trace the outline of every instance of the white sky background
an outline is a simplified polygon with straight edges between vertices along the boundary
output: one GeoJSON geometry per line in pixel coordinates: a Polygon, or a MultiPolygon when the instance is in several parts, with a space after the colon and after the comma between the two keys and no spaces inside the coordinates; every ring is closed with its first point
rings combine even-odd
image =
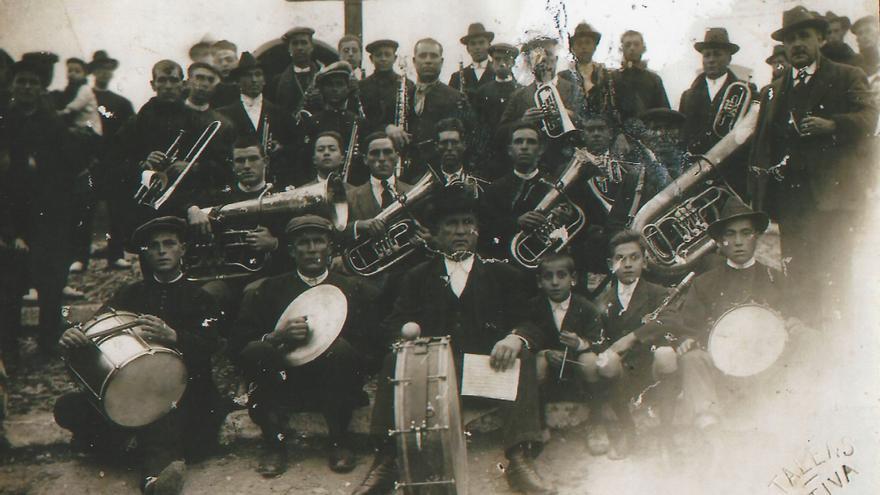
{"type": "MultiPolygon", "coordinates": [[[[230,39],[243,50],[252,50],[296,25],[309,25],[317,30],[316,37],[335,46],[344,29],[342,0],[291,3],[283,0],[152,0],[148,2],[132,0],[0,0],[0,45],[16,59],[24,52],[42,49],[53,51],[63,60],[74,55],[89,60],[96,49],[105,49],[122,63],[112,84],[115,90],[130,98],[137,108],[153,94],[148,84],[150,66],[160,58],[171,58],[186,66],[188,48],[206,35],[214,39],[230,39]]],[[[649,67],[662,75],[671,104],[676,108],[681,91],[687,88],[701,66],[699,56],[692,46],[708,26],[724,26],[741,49],[732,62],[752,68],[759,87],[769,79],[769,68],[763,63],[773,43],[768,34],[780,27],[782,11],[801,2],[774,0],[643,0],[637,3],[618,1],[564,1],[570,33],[578,22],[585,20],[604,34],[595,58],[612,66],[620,66],[619,35],[629,28],[643,32],[647,43],[649,67]]],[[[401,53],[409,53],[415,40],[429,35],[438,39],[445,46],[444,82],[457,67],[459,60],[470,62],[465,49],[458,41],[470,22],[480,21],[496,34],[496,41],[519,42],[524,29],[550,30],[554,25],[546,6],[559,4],[558,0],[364,0],[364,38],[367,42],[388,36],[401,42],[401,53]]],[[[806,3],[809,8],[822,12],[830,9],[853,20],[878,10],[875,0],[821,0],[806,3]]],[[[63,64],[57,64],[53,88],[63,87],[65,79],[63,64]]],[[[848,40],[855,49],[855,41],[849,34],[848,40]]]]}

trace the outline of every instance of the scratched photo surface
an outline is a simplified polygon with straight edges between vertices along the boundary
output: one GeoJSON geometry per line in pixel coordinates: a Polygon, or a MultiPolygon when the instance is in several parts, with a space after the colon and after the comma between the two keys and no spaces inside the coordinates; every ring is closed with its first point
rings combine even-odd
{"type": "MultiPolygon", "coordinates": [[[[397,40],[410,80],[416,78],[411,56],[415,41],[431,36],[444,46],[440,81],[446,82],[472,60],[460,38],[478,21],[499,41],[518,46],[541,35],[559,40],[558,72],[574,66],[568,36],[585,21],[602,34],[592,59],[615,71],[623,66],[621,35],[630,30],[641,32],[646,49],[641,61],[661,78],[670,107],[677,110],[681,96],[702,72],[701,55],[693,48],[710,27],[723,27],[739,49],[732,56],[731,71],[760,90],[771,83],[773,67],[764,61],[779,43],[770,34],[782,27],[783,12],[800,5],[824,15],[830,11],[853,21],[879,12],[876,0],[645,0],[638,1],[556,0],[163,0],[0,0],[0,46],[16,62],[25,52],[50,51],[59,57],[48,90],[64,90],[67,80],[64,61],[73,56],[88,62],[99,49],[120,61],[108,89],[127,97],[136,111],[155,95],[150,83],[152,65],[163,58],[190,65],[190,47],[201,41],[231,40],[239,52],[261,53],[280,43],[280,36],[296,25],[312,27],[315,41],[333,53],[345,32],[359,33],[364,44],[383,38],[397,40]]],[[[547,408],[544,448],[535,463],[560,494],[738,494],[856,495],[880,493],[880,265],[880,218],[876,131],[855,172],[867,195],[855,212],[841,207],[830,211],[850,217],[822,216],[828,229],[812,229],[814,243],[825,243],[834,236],[843,250],[813,261],[816,272],[831,266],[845,275],[826,280],[846,280],[846,285],[820,288],[813,293],[835,292],[833,308],[825,304],[822,323],[805,317],[797,337],[788,336],[786,365],[752,378],[725,377],[718,381],[723,402],[720,422],[705,432],[694,433],[693,419],[679,413],[668,431],[662,431],[656,410],[642,404],[640,394],[631,403],[639,437],[624,460],[591,455],[587,447],[587,407],[565,401],[547,408]],[[675,443],[674,454],[662,444],[675,443]]],[[[70,434],[55,424],[52,409],[55,398],[76,388],[60,358],[38,358],[33,335],[25,338],[18,372],[0,380],[6,399],[4,421],[9,448],[0,447],[0,493],[140,493],[138,469],[121,463],[70,453],[70,434]]],[[[188,467],[184,494],[280,493],[349,494],[363,481],[374,456],[367,437],[371,407],[360,407],[354,417],[356,469],[343,475],[327,469],[324,420],[318,414],[300,414],[291,422],[296,438],[288,442],[289,466],[284,475],[268,480],[255,471],[260,453],[260,432],[242,409],[231,413],[221,431],[221,446],[214,455],[188,467]]],[[[469,493],[513,493],[505,480],[504,440],[490,417],[468,437],[469,493]]],[[[67,284],[85,291],[85,297],[64,300],[72,323],[86,321],[121,285],[141,279],[136,257],[128,256],[134,267],[112,271],[96,259],[85,274],[71,274],[67,284]]],[[[757,261],[783,272],[792,260],[782,257],[779,225],[774,221],[758,242],[757,261]]],[[[106,209],[96,208],[93,248],[106,246],[106,209]]],[[[239,397],[246,391],[232,365],[225,363],[226,394],[239,397]]],[[[526,57],[516,58],[512,76],[524,86],[534,79],[526,57]]],[[[36,303],[26,303],[22,313],[25,336],[37,329],[36,303]]],[[[856,36],[848,31],[842,40],[858,53],[856,36]]],[[[364,52],[362,68],[368,76],[374,67],[364,52]]],[[[876,105],[879,83],[875,72],[874,93],[867,96],[876,105]]],[[[367,385],[372,400],[375,384],[367,385]]]]}

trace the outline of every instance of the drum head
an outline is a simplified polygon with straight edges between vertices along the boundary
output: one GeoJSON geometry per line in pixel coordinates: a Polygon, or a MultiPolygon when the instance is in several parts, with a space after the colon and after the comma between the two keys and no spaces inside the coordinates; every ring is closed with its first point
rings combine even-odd
{"type": "Polygon", "coordinates": [[[145,352],[131,360],[110,377],[103,403],[105,413],[110,420],[123,427],[140,427],[156,421],[172,410],[183,396],[187,383],[187,371],[180,354],[166,349],[154,349],[155,353],[145,352]]]}
{"type": "Polygon", "coordinates": [[[287,363],[292,366],[299,366],[307,363],[315,359],[325,352],[336,339],[341,331],[346,321],[348,307],[346,295],[337,287],[332,285],[318,285],[304,292],[299,296],[287,307],[275,326],[276,330],[285,327],[289,321],[297,317],[306,316],[311,332],[311,337],[307,343],[289,353],[286,357],[287,363]]]}
{"type": "Polygon", "coordinates": [[[784,350],[787,338],[787,334],[783,320],[773,311],[758,305],[745,305],[731,310],[721,316],[717,321],[711,332],[708,344],[708,351],[716,367],[728,376],[745,377],[755,375],[771,367],[779,358],[784,350]]]}

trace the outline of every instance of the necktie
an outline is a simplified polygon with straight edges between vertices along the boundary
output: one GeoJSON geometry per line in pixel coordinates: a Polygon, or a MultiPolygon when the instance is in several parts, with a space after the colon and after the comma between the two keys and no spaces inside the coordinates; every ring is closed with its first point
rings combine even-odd
{"type": "Polygon", "coordinates": [[[806,80],[809,75],[807,72],[806,68],[802,68],[797,70],[796,81],[796,85],[799,85],[803,83],[806,83],[806,80]]]}
{"type": "Polygon", "coordinates": [[[381,198],[381,208],[385,208],[391,204],[394,200],[394,197],[391,191],[391,187],[387,179],[383,179],[381,183],[382,187],[381,198]]]}
{"type": "Polygon", "coordinates": [[[417,115],[421,115],[424,109],[427,91],[428,91],[429,85],[421,83],[417,83],[416,87],[414,105],[414,110],[417,115]]]}

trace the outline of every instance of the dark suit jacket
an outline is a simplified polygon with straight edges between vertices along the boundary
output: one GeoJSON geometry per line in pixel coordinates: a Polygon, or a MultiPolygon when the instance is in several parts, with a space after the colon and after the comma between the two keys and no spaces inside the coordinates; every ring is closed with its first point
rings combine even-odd
{"type": "MultiPolygon", "coordinates": [[[[352,187],[347,190],[347,196],[349,208],[349,222],[345,230],[344,238],[349,239],[354,239],[354,222],[361,220],[368,220],[373,218],[382,211],[373,194],[371,189],[371,185],[368,180],[367,182],[359,186],[352,187]]],[[[398,194],[402,194],[406,193],[412,189],[412,185],[403,182],[398,180],[395,185],[398,194]]]]}
{"type": "Polygon", "coordinates": [[[251,135],[262,136],[264,120],[268,117],[270,130],[273,139],[283,145],[290,142],[293,124],[292,118],[283,111],[281,107],[268,100],[264,96],[257,128],[255,128],[248,115],[240,98],[232,104],[218,108],[217,111],[229,119],[233,125],[237,136],[251,135]]]}
{"type": "Polygon", "coordinates": [[[682,132],[682,139],[692,153],[704,153],[720,140],[712,131],[713,123],[717,112],[721,104],[724,93],[729,86],[734,82],[740,81],[732,71],[728,70],[726,80],[713,99],[709,100],[708,88],[705,79],[705,73],[701,73],[693,82],[689,89],[685,90],[680,97],[679,111],[685,115],[686,119],[682,132]]]}
{"type": "Polygon", "coordinates": [[[472,93],[484,85],[494,80],[494,71],[489,63],[480,78],[477,79],[475,70],[472,65],[466,66],[460,73],[457,69],[451,76],[448,85],[457,90],[461,90],[461,74],[464,74],[464,89],[468,94],[472,93]]]}
{"type": "MultiPolygon", "coordinates": [[[[586,298],[578,294],[572,293],[569,307],[562,323],[562,331],[572,332],[591,343],[598,342],[603,338],[602,318],[600,309],[586,298]]],[[[534,327],[535,343],[538,346],[533,348],[533,352],[544,349],[562,349],[559,339],[560,332],[556,327],[548,298],[542,294],[529,300],[528,307],[527,325],[534,327]]]]}
{"type": "Polygon", "coordinates": [[[295,77],[292,63],[285,68],[283,72],[276,76],[267,87],[271,90],[266,92],[271,100],[287,112],[290,113],[298,111],[302,106],[305,93],[314,82],[315,76],[320,68],[315,62],[311,62],[312,69],[310,73],[310,83],[305,88],[300,84],[299,79],[295,77]]]}
{"type": "Polygon", "coordinates": [[[781,162],[785,155],[790,156],[785,171],[786,179],[780,183],[763,174],[750,179],[750,194],[757,209],[763,209],[775,216],[801,214],[793,211],[785,214],[783,207],[797,209],[814,208],[820,211],[849,210],[858,209],[864,201],[873,162],[867,158],[869,138],[877,123],[878,111],[868,92],[867,78],[861,69],[837,63],[820,57],[816,72],[806,84],[808,92],[803,107],[812,115],[832,120],[836,123],[836,131],[832,136],[799,137],[789,123],[791,108],[789,102],[793,84],[791,72],[772,82],[762,98],[758,124],[750,162],[754,167],[769,168],[781,162]]]}
{"type": "Polygon", "coordinates": [[[644,68],[630,67],[613,73],[613,83],[615,87],[616,101],[624,122],[629,119],[636,118],[645,111],[654,108],[670,108],[668,98],[661,77],[656,73],[644,68]]]}
{"type": "Polygon", "coordinates": [[[533,209],[549,190],[548,186],[541,182],[541,178],[550,179],[540,172],[531,180],[525,182],[511,171],[487,187],[481,202],[481,229],[484,233],[480,237],[483,244],[481,251],[487,256],[499,259],[508,259],[510,255],[510,242],[519,229],[517,221],[522,214],[533,209]]]}
{"type": "Polygon", "coordinates": [[[419,143],[436,139],[436,125],[440,120],[451,117],[458,118],[464,124],[466,135],[472,131],[474,122],[473,113],[467,98],[460,92],[438,81],[426,94],[424,108],[420,115],[415,115],[415,88],[410,98],[408,131],[413,136],[408,155],[412,160],[412,166],[404,172],[402,178],[409,182],[415,182],[428,170],[424,163],[429,157],[428,149],[419,143]]]}
{"type": "MultiPolygon", "coordinates": [[[[359,83],[360,94],[364,113],[366,117],[366,125],[362,136],[366,136],[375,131],[384,131],[386,126],[394,123],[401,75],[392,72],[383,73],[375,72],[359,83]]],[[[414,90],[414,82],[407,80],[407,89],[408,95],[412,95],[414,90]]]]}
{"type": "Polygon", "coordinates": [[[420,264],[405,274],[399,293],[392,312],[383,322],[383,331],[388,342],[397,337],[403,324],[407,322],[415,322],[420,324],[422,337],[451,336],[453,347],[460,361],[462,353],[489,354],[495,344],[516,328],[519,334],[529,341],[533,350],[540,340],[528,327],[521,325],[525,320],[525,284],[520,272],[504,263],[475,260],[466,285],[460,299],[456,297],[449,286],[444,261],[438,257],[420,264]]]}
{"type": "MultiPolygon", "coordinates": [[[[607,340],[604,344],[605,349],[615,341],[634,331],[639,341],[648,345],[662,342],[662,338],[665,333],[663,326],[654,324],[643,325],[641,320],[647,314],[659,307],[668,292],[665,287],[646,281],[643,276],[639,280],[626,310],[621,313],[622,307],[617,295],[618,281],[609,284],[596,301],[603,310],[603,326],[607,340]]],[[[598,346],[597,350],[603,348],[598,346]]]]}

